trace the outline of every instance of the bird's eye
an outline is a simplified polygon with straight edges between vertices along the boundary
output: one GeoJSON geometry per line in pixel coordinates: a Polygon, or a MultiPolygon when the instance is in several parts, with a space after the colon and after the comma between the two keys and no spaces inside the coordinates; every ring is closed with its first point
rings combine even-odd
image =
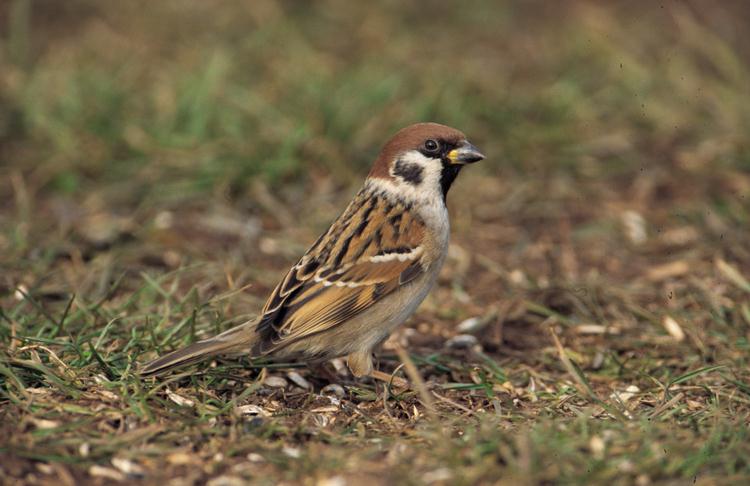
{"type": "Polygon", "coordinates": [[[425,150],[429,152],[434,153],[438,151],[440,147],[438,142],[432,139],[428,139],[424,144],[425,150]]]}

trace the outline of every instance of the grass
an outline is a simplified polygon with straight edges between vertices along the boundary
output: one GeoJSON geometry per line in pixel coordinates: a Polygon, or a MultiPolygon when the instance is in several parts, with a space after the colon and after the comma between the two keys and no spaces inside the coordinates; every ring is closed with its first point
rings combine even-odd
{"type": "Polygon", "coordinates": [[[743,5],[707,10],[687,1],[606,6],[581,0],[563,6],[475,1],[468,4],[384,2],[368,8],[340,0],[316,5],[268,0],[245,7],[233,2],[151,3],[11,0],[0,8],[0,89],[0,479],[16,483],[140,481],[149,484],[180,477],[183,482],[349,484],[359,482],[420,484],[729,484],[749,479],[750,355],[750,63],[743,5]],[[296,364],[218,360],[159,381],[141,380],[133,373],[138,363],[254,316],[279,277],[348,201],[387,135],[420,119],[459,126],[489,157],[461,175],[449,198],[453,230],[452,250],[438,286],[418,312],[379,353],[380,369],[405,375],[395,344],[404,344],[430,393],[402,392],[338,373],[333,366],[314,371],[296,364]]]}

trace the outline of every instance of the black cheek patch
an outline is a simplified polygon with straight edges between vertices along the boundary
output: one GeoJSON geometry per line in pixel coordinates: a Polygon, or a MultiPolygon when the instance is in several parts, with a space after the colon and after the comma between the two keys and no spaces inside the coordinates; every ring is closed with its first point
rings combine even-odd
{"type": "Polygon", "coordinates": [[[414,163],[407,163],[400,159],[396,161],[393,171],[393,175],[398,177],[410,184],[415,185],[421,184],[423,177],[423,169],[418,165],[414,163]]]}

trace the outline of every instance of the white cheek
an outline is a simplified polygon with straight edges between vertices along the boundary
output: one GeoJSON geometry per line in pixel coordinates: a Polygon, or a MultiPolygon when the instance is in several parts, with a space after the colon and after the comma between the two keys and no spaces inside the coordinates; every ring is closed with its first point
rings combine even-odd
{"type": "Polygon", "coordinates": [[[443,198],[442,189],[440,183],[442,168],[442,164],[440,160],[426,157],[418,151],[414,150],[405,153],[398,158],[406,164],[412,164],[416,165],[422,169],[422,180],[419,184],[415,184],[405,181],[398,177],[394,176],[393,183],[398,189],[407,199],[424,201],[436,199],[442,202],[443,198]]]}
{"type": "Polygon", "coordinates": [[[441,244],[447,244],[449,230],[448,215],[440,182],[442,170],[442,165],[440,161],[426,157],[417,151],[411,151],[404,154],[399,158],[404,162],[418,165],[422,170],[422,181],[418,184],[413,184],[395,176],[391,179],[370,179],[368,183],[405,202],[411,203],[428,226],[432,228],[441,244]]]}

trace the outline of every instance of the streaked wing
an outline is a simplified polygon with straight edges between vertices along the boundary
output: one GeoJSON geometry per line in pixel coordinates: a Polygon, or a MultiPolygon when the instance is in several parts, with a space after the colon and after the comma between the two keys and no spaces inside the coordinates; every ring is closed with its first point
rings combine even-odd
{"type": "Polygon", "coordinates": [[[264,353],[276,350],[302,338],[331,329],[358,315],[401,286],[411,281],[424,271],[421,261],[424,250],[425,227],[423,221],[414,215],[402,204],[393,203],[381,196],[362,190],[344,212],[290,271],[272,293],[265,306],[257,329],[261,336],[257,352],[264,353]]]}

